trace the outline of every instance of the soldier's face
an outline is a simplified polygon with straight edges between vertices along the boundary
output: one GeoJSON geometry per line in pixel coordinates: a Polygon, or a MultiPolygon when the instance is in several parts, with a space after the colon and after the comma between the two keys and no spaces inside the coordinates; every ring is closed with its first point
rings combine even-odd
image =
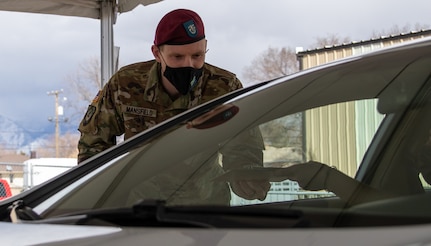
{"type": "Polygon", "coordinates": [[[189,44],[183,45],[165,45],[158,47],[153,47],[153,53],[157,61],[162,64],[162,74],[166,68],[166,65],[173,68],[186,67],[190,67],[198,69],[204,66],[207,43],[208,42],[204,39],[197,42],[189,44]]]}

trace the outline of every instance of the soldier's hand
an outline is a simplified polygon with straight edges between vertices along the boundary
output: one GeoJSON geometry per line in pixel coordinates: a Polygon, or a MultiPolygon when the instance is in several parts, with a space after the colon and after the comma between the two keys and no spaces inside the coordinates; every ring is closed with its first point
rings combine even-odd
{"type": "Polygon", "coordinates": [[[300,164],[296,164],[286,168],[286,171],[289,171],[289,179],[293,181],[297,181],[300,186],[305,189],[315,191],[329,188],[327,186],[329,175],[331,171],[335,171],[336,170],[324,164],[318,162],[312,161],[307,162],[309,163],[300,164]]]}
{"type": "Polygon", "coordinates": [[[271,185],[268,181],[234,181],[229,183],[231,187],[233,192],[237,195],[243,198],[248,200],[252,200],[257,199],[261,201],[265,200],[266,197],[271,185]]]}

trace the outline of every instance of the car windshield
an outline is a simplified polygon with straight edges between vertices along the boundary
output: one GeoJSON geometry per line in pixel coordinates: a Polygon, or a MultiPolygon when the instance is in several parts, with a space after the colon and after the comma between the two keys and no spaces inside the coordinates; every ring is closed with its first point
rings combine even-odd
{"type": "MultiPolygon", "coordinates": [[[[78,180],[34,209],[46,218],[86,210],[126,208],[147,200],[162,200],[169,206],[213,205],[232,207],[251,206],[286,209],[297,209],[316,216],[310,217],[315,225],[330,226],[342,214],[376,216],[391,216],[395,218],[413,218],[410,223],[426,220],[431,221],[429,186],[431,179],[431,105],[430,56],[418,55],[425,50],[418,48],[408,52],[402,50],[395,54],[385,52],[370,58],[355,59],[339,65],[329,65],[324,69],[302,72],[276,80],[252,92],[248,92],[189,119],[176,118],[176,125],[143,145],[129,151],[78,180]],[[240,188],[244,184],[259,185],[268,182],[272,186],[262,199],[246,199],[240,188]],[[327,213],[330,218],[322,219],[321,213],[327,213]]],[[[358,219],[356,224],[378,224],[380,219],[368,220],[358,219]]]]}

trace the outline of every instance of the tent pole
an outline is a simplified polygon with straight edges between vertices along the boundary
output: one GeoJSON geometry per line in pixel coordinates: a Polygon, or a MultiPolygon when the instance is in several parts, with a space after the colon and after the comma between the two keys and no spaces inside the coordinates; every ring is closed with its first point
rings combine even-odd
{"type": "Polygon", "coordinates": [[[109,79],[113,74],[114,68],[113,28],[115,21],[117,11],[116,10],[116,4],[112,1],[116,0],[102,0],[101,5],[100,13],[101,27],[101,89],[106,84],[109,79]]]}

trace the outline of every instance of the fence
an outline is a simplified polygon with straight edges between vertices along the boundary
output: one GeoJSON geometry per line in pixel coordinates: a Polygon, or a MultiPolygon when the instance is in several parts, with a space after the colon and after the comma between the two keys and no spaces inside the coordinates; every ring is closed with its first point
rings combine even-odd
{"type": "Polygon", "coordinates": [[[6,180],[9,184],[12,194],[13,195],[15,195],[21,192],[24,188],[23,181],[24,183],[24,164],[22,163],[0,162],[0,178],[6,180]]]}
{"type": "Polygon", "coordinates": [[[38,159],[30,159],[22,163],[0,162],[0,177],[8,182],[11,189],[12,195],[16,195],[23,191],[31,188],[63,172],[76,165],[76,159],[70,158],[40,158],[38,159]]]}
{"type": "Polygon", "coordinates": [[[334,194],[330,192],[324,191],[305,191],[300,188],[297,182],[288,180],[281,182],[271,182],[271,188],[267,195],[266,199],[263,201],[252,200],[252,201],[241,198],[232,193],[231,205],[243,205],[261,203],[288,201],[301,199],[322,197],[333,196],[334,194]]]}

